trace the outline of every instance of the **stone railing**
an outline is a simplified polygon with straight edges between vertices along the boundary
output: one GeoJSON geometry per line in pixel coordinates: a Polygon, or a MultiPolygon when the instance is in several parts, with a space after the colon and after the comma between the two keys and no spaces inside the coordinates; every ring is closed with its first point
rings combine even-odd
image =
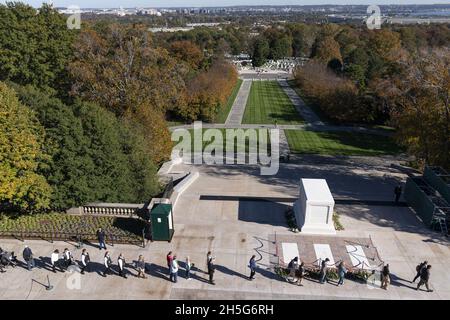
{"type": "MultiPolygon", "coordinates": [[[[145,207],[145,204],[137,204],[115,203],[90,203],[79,207],[79,214],[103,215],[108,216],[123,216],[132,217],[133,215],[137,215],[137,212],[145,207]]],[[[68,212],[71,213],[77,213],[75,212],[68,212]]]]}

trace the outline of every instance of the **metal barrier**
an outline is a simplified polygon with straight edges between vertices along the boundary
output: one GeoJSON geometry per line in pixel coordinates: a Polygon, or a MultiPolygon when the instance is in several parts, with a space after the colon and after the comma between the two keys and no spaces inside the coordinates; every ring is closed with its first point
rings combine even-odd
{"type": "Polygon", "coordinates": [[[431,167],[427,166],[424,171],[423,176],[427,183],[439,192],[446,201],[450,203],[450,175],[443,168],[439,167],[431,167]]]}
{"type": "MultiPolygon", "coordinates": [[[[69,233],[65,232],[53,232],[31,231],[27,231],[16,230],[12,231],[0,231],[0,237],[5,238],[15,238],[23,241],[26,239],[36,239],[45,240],[53,243],[53,241],[77,241],[80,243],[83,241],[97,241],[97,235],[94,233],[87,233],[73,232],[69,233]]],[[[144,230],[143,232],[143,236],[138,236],[134,237],[122,235],[116,235],[109,232],[107,238],[110,245],[114,246],[114,243],[119,244],[130,244],[141,245],[145,248],[145,243],[144,230]]]]}

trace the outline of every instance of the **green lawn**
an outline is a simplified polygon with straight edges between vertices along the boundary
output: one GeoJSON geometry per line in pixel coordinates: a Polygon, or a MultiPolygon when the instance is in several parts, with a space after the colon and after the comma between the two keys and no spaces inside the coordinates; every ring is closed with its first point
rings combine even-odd
{"type": "Polygon", "coordinates": [[[231,109],[242,83],[242,79],[238,79],[238,81],[227,101],[226,105],[223,106],[216,116],[215,123],[225,123],[229,113],[231,109]]]}
{"type": "Polygon", "coordinates": [[[287,96],[279,85],[277,81],[254,81],[252,84],[243,119],[243,124],[298,124],[304,122],[291,102],[288,96],[287,96]]]}
{"type": "Polygon", "coordinates": [[[329,155],[344,155],[373,156],[387,154],[395,154],[402,151],[400,147],[396,145],[394,141],[390,137],[362,133],[340,132],[319,132],[299,130],[284,130],[292,153],[324,154],[329,155]]]}
{"type": "MultiPolygon", "coordinates": [[[[223,141],[223,150],[226,151],[226,147],[227,143],[226,138],[226,130],[232,130],[230,129],[215,129],[220,131],[222,135],[223,141]]],[[[214,144],[214,139],[211,143],[209,140],[207,141],[205,136],[203,136],[202,146],[202,150],[204,150],[206,146],[214,144]]],[[[235,151],[236,151],[238,147],[243,147],[243,141],[236,138],[234,139],[235,151]]],[[[190,133],[191,139],[191,147],[193,151],[194,145],[194,134],[193,129],[187,129],[190,133]]],[[[245,148],[246,152],[248,151],[249,143],[249,138],[245,136],[245,148]]],[[[266,129],[262,129],[267,132],[267,138],[268,150],[270,150],[269,131],[266,129]]],[[[256,130],[256,141],[255,141],[251,143],[255,143],[259,145],[259,130],[256,130]]],[[[248,131],[252,129],[243,129],[245,134],[246,133],[251,133],[248,131]]],[[[178,143],[179,142],[174,142],[174,147],[175,149],[178,143]]],[[[203,134],[205,134],[205,131],[210,129],[203,129],[203,134]]]]}

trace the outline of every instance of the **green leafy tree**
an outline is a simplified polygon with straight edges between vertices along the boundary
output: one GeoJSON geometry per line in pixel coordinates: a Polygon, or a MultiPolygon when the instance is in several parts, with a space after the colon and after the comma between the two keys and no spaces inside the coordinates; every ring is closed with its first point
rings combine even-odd
{"type": "Polygon", "coordinates": [[[62,210],[94,201],[119,201],[135,203],[145,201],[160,191],[156,176],[156,168],[145,148],[144,137],[137,124],[117,120],[113,113],[92,104],[77,102],[72,106],[65,105],[61,101],[40,92],[30,86],[17,88],[21,101],[35,111],[36,115],[46,131],[45,146],[50,159],[47,167],[42,169],[43,174],[53,189],[51,201],[51,208],[58,210],[62,210]]]}
{"type": "Polygon", "coordinates": [[[0,80],[9,80],[21,84],[31,84],[44,89],[54,91],[64,94],[67,90],[68,85],[66,68],[72,54],[71,47],[75,31],[67,28],[65,18],[49,5],[43,4],[38,11],[30,6],[19,2],[7,2],[5,6],[0,4],[0,53],[0,80]]]}
{"type": "Polygon", "coordinates": [[[254,67],[259,67],[263,65],[267,60],[268,57],[270,53],[270,50],[268,41],[264,38],[261,37],[257,39],[256,40],[253,46],[252,63],[254,67]]]}
{"type": "Polygon", "coordinates": [[[1,81],[0,84],[0,195],[0,207],[30,211],[49,208],[51,189],[44,176],[39,173],[40,162],[45,163],[46,156],[43,150],[44,130],[36,120],[33,112],[20,103],[14,91],[1,81]]]}

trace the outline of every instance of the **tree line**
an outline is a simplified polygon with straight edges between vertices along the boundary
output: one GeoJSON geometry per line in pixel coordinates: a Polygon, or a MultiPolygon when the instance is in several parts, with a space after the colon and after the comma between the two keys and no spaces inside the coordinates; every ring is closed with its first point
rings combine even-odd
{"type": "Polygon", "coordinates": [[[299,88],[300,94],[321,111],[329,121],[341,124],[358,124],[387,125],[396,128],[396,140],[417,158],[417,166],[430,165],[438,165],[449,168],[450,164],[450,108],[449,104],[450,84],[450,31],[447,25],[384,27],[380,30],[370,30],[348,26],[324,25],[310,50],[310,61],[305,65],[296,69],[294,73],[296,84],[299,88]]]}
{"type": "Polygon", "coordinates": [[[159,165],[169,157],[172,145],[166,119],[171,118],[184,121],[193,121],[199,119],[212,121],[236,83],[237,75],[233,67],[224,60],[222,54],[206,50],[190,40],[173,39],[162,43],[141,24],[119,24],[114,21],[99,21],[83,23],[81,30],[69,30],[66,26],[66,18],[49,5],[45,4],[37,10],[25,4],[8,2],[0,7],[0,138],[0,212],[33,212],[65,209],[92,201],[141,203],[162,191],[156,175],[159,165]]]}

